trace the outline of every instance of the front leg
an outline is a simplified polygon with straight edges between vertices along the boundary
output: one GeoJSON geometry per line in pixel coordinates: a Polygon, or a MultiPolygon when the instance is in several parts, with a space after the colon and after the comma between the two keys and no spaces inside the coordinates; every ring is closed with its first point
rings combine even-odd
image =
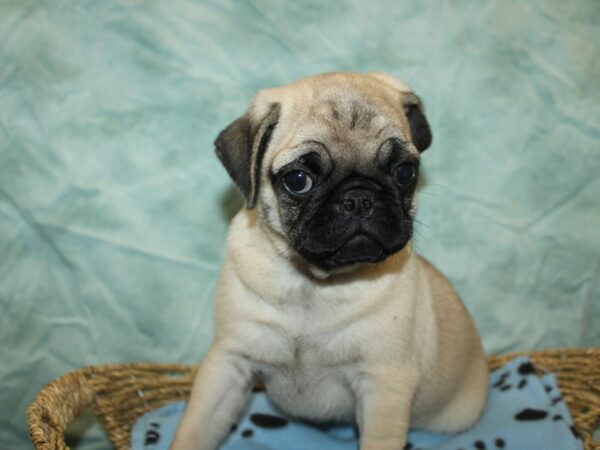
{"type": "Polygon", "coordinates": [[[406,443],[412,404],[418,380],[418,371],[410,368],[383,367],[375,370],[371,370],[361,374],[360,380],[357,385],[356,393],[358,398],[356,415],[360,433],[360,450],[402,450],[406,443]]]}
{"type": "Polygon", "coordinates": [[[177,428],[170,450],[216,450],[228,433],[231,427],[238,418],[249,399],[253,380],[252,370],[249,362],[241,356],[232,353],[217,346],[213,346],[202,362],[195,378],[190,397],[184,414],[177,428]]]}

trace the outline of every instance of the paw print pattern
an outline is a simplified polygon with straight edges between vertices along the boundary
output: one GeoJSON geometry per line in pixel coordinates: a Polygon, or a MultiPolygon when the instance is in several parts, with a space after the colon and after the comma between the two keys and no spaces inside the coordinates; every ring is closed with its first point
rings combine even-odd
{"type": "MultiPolygon", "coordinates": [[[[284,427],[288,425],[288,420],[284,418],[269,414],[261,413],[254,413],[250,415],[250,421],[256,426],[263,429],[279,429],[284,427]]],[[[248,439],[254,437],[254,430],[250,428],[245,428],[241,433],[241,437],[248,439]]],[[[235,423],[231,428],[231,432],[235,432],[238,427],[235,423]]]]}
{"type": "MultiPolygon", "coordinates": [[[[518,368],[518,374],[520,379],[516,385],[517,389],[522,389],[527,386],[528,380],[528,376],[536,374],[536,370],[534,365],[528,361],[521,364],[518,368]]],[[[506,371],[501,374],[498,380],[491,387],[496,388],[502,391],[507,391],[513,387],[513,385],[507,382],[511,372],[506,371]]]]}
{"type": "Polygon", "coordinates": [[[148,446],[155,445],[159,441],[161,436],[159,431],[158,431],[160,428],[160,424],[153,422],[151,423],[150,424],[150,429],[146,431],[144,443],[144,446],[148,446]]]}
{"type": "Polygon", "coordinates": [[[554,390],[552,386],[545,385],[544,387],[546,392],[550,395],[551,399],[551,405],[555,405],[563,400],[562,396],[559,394],[553,393],[554,390]]]}
{"type": "Polygon", "coordinates": [[[526,408],[519,412],[514,416],[515,420],[520,421],[535,421],[542,420],[546,418],[548,414],[546,411],[536,409],[526,408]]]}
{"type": "Polygon", "coordinates": [[[250,416],[250,419],[256,426],[264,428],[273,429],[280,428],[284,427],[288,425],[288,420],[284,418],[268,414],[255,413],[250,416]]]}
{"type": "Polygon", "coordinates": [[[503,372],[500,376],[498,380],[492,386],[493,388],[497,388],[502,390],[506,390],[507,389],[503,389],[506,385],[508,388],[513,387],[509,384],[505,384],[506,381],[510,374],[510,372],[503,372]]]}
{"type": "MultiPolygon", "coordinates": [[[[506,449],[506,443],[504,439],[500,438],[496,438],[492,443],[487,443],[481,440],[477,440],[473,442],[472,447],[469,447],[469,449],[482,450],[489,450],[506,449]]],[[[455,450],[469,450],[466,448],[459,448],[455,450]]]]}
{"type": "MultiPolygon", "coordinates": [[[[526,408],[517,413],[514,417],[516,421],[537,421],[546,419],[548,416],[548,412],[543,410],[534,409],[526,408]]],[[[582,439],[579,434],[573,425],[568,424],[570,430],[574,437],[578,439],[582,439]]],[[[560,421],[564,420],[563,415],[557,414],[552,417],[552,421],[560,421]]],[[[563,399],[559,399],[560,402],[563,399]]],[[[551,403],[555,405],[555,402],[551,403]]]]}
{"type": "MultiPolygon", "coordinates": [[[[486,444],[483,440],[477,440],[473,442],[472,447],[464,448],[458,448],[455,450],[491,450],[506,449],[506,443],[504,439],[500,438],[497,438],[491,443],[486,444]]],[[[423,450],[418,448],[414,448],[412,443],[409,442],[405,445],[403,450],[423,450]]]]}

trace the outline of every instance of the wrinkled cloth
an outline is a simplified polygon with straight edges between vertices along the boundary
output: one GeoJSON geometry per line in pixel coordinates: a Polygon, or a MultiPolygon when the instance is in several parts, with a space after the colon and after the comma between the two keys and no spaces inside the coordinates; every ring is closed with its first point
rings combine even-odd
{"type": "MultiPolygon", "coordinates": [[[[555,347],[600,345],[600,201],[600,128],[599,1],[547,0],[456,2],[383,0],[379,1],[162,0],[5,0],[0,3],[0,406],[0,443],[10,449],[30,448],[25,410],[40,389],[56,377],[86,365],[138,361],[198,363],[213,338],[212,297],[222,258],[228,221],[242,202],[215,156],[212,143],[219,131],[244,112],[256,89],[286,83],[305,75],[334,70],[385,71],[407,80],[423,100],[433,133],[433,146],[423,154],[414,247],[449,277],[477,322],[487,353],[555,347]]],[[[73,429],[71,438],[86,450],[107,448],[106,440],[95,425],[84,435],[73,429]]],[[[81,422],[76,429],[85,431],[90,423],[81,422]]]]}
{"type": "MultiPolygon", "coordinates": [[[[484,413],[477,423],[467,431],[453,435],[432,434],[421,431],[410,431],[405,449],[438,450],[530,450],[534,449],[555,450],[583,450],[582,442],[573,426],[571,415],[562,399],[555,375],[550,373],[539,377],[535,374],[535,368],[529,359],[521,357],[510,362],[490,375],[490,389],[484,413]]],[[[250,404],[243,416],[232,428],[220,450],[358,450],[357,429],[349,425],[318,426],[293,419],[284,415],[269,403],[265,393],[253,393],[250,404]]],[[[145,414],[138,419],[132,430],[132,450],[167,450],[185,407],[185,402],[177,402],[145,414]]]]}

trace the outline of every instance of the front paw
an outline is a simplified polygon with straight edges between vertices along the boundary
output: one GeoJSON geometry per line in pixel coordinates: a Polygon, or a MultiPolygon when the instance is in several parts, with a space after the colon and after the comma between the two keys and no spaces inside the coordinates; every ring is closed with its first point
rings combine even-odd
{"type": "Polygon", "coordinates": [[[402,438],[400,439],[396,437],[392,438],[372,438],[367,440],[363,440],[360,445],[360,450],[401,450],[407,448],[406,440],[402,438]]]}

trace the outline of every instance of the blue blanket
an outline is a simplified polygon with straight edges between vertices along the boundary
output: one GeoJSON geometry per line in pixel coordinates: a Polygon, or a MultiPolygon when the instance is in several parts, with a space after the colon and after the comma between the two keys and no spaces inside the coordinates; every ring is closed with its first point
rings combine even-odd
{"type": "MultiPolygon", "coordinates": [[[[491,388],[484,414],[472,428],[460,434],[450,436],[415,431],[411,431],[406,449],[457,450],[542,450],[582,450],[582,444],[572,424],[571,416],[562,398],[554,374],[548,374],[538,377],[530,360],[522,357],[514,360],[490,375],[491,388]]],[[[263,392],[254,394],[247,410],[233,429],[220,450],[357,450],[357,429],[351,425],[317,426],[289,418],[273,407],[263,392]]],[[[132,450],[166,450],[185,407],[185,402],[178,402],[146,414],[137,421],[132,431],[132,450]]]]}
{"type": "MultiPolygon", "coordinates": [[[[220,130],[243,113],[256,89],[286,83],[305,75],[334,70],[384,71],[406,79],[423,99],[434,136],[432,147],[424,153],[414,246],[450,279],[476,321],[487,354],[544,348],[600,346],[600,177],[599,0],[529,0],[505,1],[359,0],[0,0],[0,406],[0,447],[11,449],[31,449],[25,409],[43,386],[59,376],[87,365],[139,361],[197,363],[214,340],[212,302],[229,220],[241,203],[211,145],[220,130]]],[[[70,429],[78,450],[105,450],[110,447],[101,429],[87,418],[70,429]]]]}

